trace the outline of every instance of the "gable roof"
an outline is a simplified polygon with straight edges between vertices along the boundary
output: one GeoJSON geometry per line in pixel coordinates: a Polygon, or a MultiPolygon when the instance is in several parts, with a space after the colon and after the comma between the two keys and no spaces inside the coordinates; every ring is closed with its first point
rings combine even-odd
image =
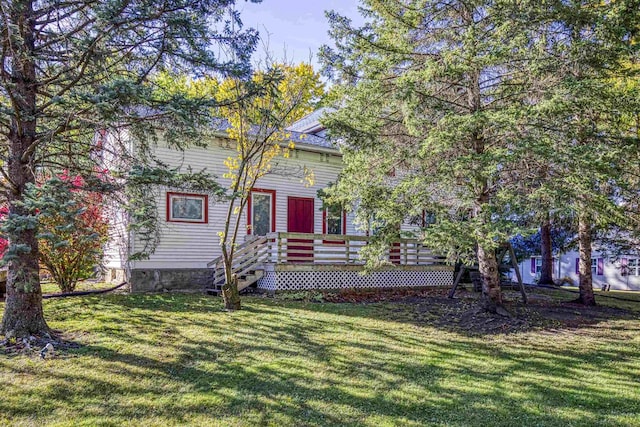
{"type": "MultiPolygon", "coordinates": [[[[313,112],[286,128],[286,130],[289,134],[289,139],[296,144],[296,148],[306,151],[310,151],[325,152],[329,151],[333,154],[340,154],[338,148],[326,137],[326,129],[320,124],[319,120],[325,112],[332,111],[331,109],[325,107],[313,112]]],[[[227,119],[217,118],[212,119],[212,126],[216,132],[226,132],[231,127],[227,119]]]]}
{"type": "Polygon", "coordinates": [[[314,111],[291,125],[286,129],[288,130],[300,132],[313,134],[317,134],[326,130],[324,126],[319,121],[322,116],[326,113],[334,111],[334,109],[327,107],[323,107],[319,109],[314,111]]]}

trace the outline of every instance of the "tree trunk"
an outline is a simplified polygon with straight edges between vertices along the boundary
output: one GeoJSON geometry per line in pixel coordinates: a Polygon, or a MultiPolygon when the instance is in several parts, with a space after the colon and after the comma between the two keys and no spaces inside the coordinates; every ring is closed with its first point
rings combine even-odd
{"type": "MultiPolygon", "coordinates": [[[[42,303],[42,295],[39,277],[39,252],[35,229],[25,227],[8,231],[10,250],[15,250],[17,256],[8,262],[7,291],[5,309],[0,329],[0,333],[8,337],[47,336],[51,334],[44,318],[42,303]]],[[[15,160],[16,155],[12,153],[10,157],[9,169],[12,180],[18,187],[20,191],[10,195],[9,206],[9,215],[25,218],[30,213],[22,206],[15,204],[24,197],[24,188],[27,183],[33,183],[33,177],[27,166],[15,160]]],[[[21,143],[11,140],[12,147],[21,143]]]]}
{"type": "Polygon", "coordinates": [[[579,250],[579,289],[580,295],[576,302],[589,306],[596,305],[593,289],[592,271],[591,266],[592,248],[591,222],[588,216],[584,214],[580,214],[578,228],[579,250]]]}
{"type": "Polygon", "coordinates": [[[8,338],[19,338],[31,336],[43,336],[47,337],[51,336],[51,332],[44,318],[42,303],[42,297],[40,285],[38,281],[38,272],[31,269],[16,273],[16,271],[10,267],[9,271],[4,315],[0,329],[0,334],[4,334],[8,338]],[[34,283],[28,290],[22,288],[27,281],[34,283]],[[16,275],[22,276],[24,277],[16,277],[16,275]],[[29,278],[25,276],[32,276],[29,278]]]}
{"type": "Polygon", "coordinates": [[[235,311],[241,309],[241,301],[238,289],[238,280],[235,274],[231,276],[231,280],[225,280],[225,283],[222,287],[222,294],[225,307],[226,310],[235,311]]]}
{"type": "Polygon", "coordinates": [[[10,250],[17,256],[8,262],[7,292],[4,315],[0,327],[0,333],[8,337],[49,336],[50,332],[43,315],[41,287],[39,281],[39,255],[36,231],[26,219],[32,213],[19,203],[23,201],[27,186],[34,183],[33,163],[34,149],[37,135],[36,130],[37,104],[36,100],[37,84],[36,68],[31,53],[34,49],[35,19],[31,2],[25,2],[12,8],[10,20],[21,36],[14,39],[18,45],[13,48],[21,54],[12,57],[11,78],[13,85],[13,100],[16,113],[12,116],[9,134],[9,150],[7,162],[7,168],[12,190],[8,192],[9,215],[25,222],[7,232],[10,250]]]}
{"type": "Polygon", "coordinates": [[[547,285],[553,285],[553,274],[552,276],[553,268],[552,243],[551,238],[551,224],[548,215],[543,221],[540,228],[541,238],[541,252],[542,262],[540,280],[539,278],[538,284],[547,285]]]}
{"type": "Polygon", "coordinates": [[[493,249],[487,249],[479,245],[477,252],[479,271],[482,278],[482,291],[484,307],[490,312],[502,314],[506,313],[503,304],[500,282],[498,263],[493,249]]]}

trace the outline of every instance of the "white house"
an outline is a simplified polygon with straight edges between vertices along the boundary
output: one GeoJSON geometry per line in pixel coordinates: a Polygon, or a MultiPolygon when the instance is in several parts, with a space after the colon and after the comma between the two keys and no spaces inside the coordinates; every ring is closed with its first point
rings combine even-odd
{"type": "MultiPolygon", "coordinates": [[[[279,159],[270,173],[259,180],[240,219],[243,245],[238,248],[234,268],[241,280],[241,288],[255,283],[258,288],[271,291],[318,288],[397,287],[447,285],[453,282],[453,270],[416,241],[405,239],[391,247],[388,252],[389,268],[369,275],[362,275],[363,266],[357,254],[368,239],[362,231],[356,230],[351,214],[323,210],[317,191],[336,181],[342,166],[341,153],[324,136],[325,131],[318,120],[322,111],[317,111],[289,128],[295,147],[289,158],[279,159]],[[313,185],[304,185],[304,170],[311,170],[314,176],[313,185]]],[[[218,232],[222,230],[228,205],[225,201],[216,203],[205,194],[188,193],[178,188],[164,188],[157,199],[160,221],[161,237],[155,251],[147,260],[131,261],[127,258],[141,242],[131,233],[125,231],[126,220],[121,213],[114,212],[113,236],[107,249],[106,265],[108,278],[115,280],[129,280],[133,292],[172,290],[200,290],[213,288],[221,283],[221,264],[218,232]]],[[[235,153],[235,148],[224,132],[208,141],[206,148],[196,147],[181,151],[159,146],[154,153],[157,158],[171,167],[190,167],[194,170],[206,169],[221,178],[226,170],[224,160],[235,153]]],[[[221,184],[226,185],[230,181],[220,178],[221,184]]]]}
{"type": "MultiPolygon", "coordinates": [[[[609,285],[610,289],[621,290],[640,290],[640,257],[634,255],[624,256],[617,259],[612,259],[594,250],[592,254],[592,271],[594,288],[601,289],[605,285],[609,285]]],[[[570,251],[554,258],[553,279],[565,283],[578,285],[579,281],[578,274],[579,253],[575,251],[570,251]]],[[[522,261],[519,265],[524,283],[535,284],[539,278],[541,269],[541,257],[535,256],[522,261]]]]}

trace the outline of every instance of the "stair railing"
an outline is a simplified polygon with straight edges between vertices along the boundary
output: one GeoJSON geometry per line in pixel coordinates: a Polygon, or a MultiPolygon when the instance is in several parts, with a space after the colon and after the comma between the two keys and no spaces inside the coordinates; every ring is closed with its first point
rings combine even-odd
{"type": "MultiPolygon", "coordinates": [[[[255,269],[267,259],[269,252],[266,244],[268,239],[264,236],[255,236],[236,247],[234,254],[232,265],[232,273],[239,277],[255,269]]],[[[224,261],[221,255],[207,264],[208,269],[213,267],[214,271],[213,285],[223,284],[225,279],[224,261]]]]}

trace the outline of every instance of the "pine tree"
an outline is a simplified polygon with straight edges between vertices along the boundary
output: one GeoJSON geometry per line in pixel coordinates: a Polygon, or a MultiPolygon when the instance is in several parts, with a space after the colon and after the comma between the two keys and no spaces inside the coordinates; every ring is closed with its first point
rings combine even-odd
{"type": "Polygon", "coordinates": [[[479,266],[487,308],[494,311],[503,305],[495,249],[515,233],[515,223],[509,220],[517,211],[528,177],[520,173],[526,158],[521,132],[521,119],[525,116],[534,83],[526,66],[536,48],[536,39],[528,32],[527,22],[511,2],[418,0],[403,2],[366,0],[361,10],[368,22],[363,28],[353,28],[348,20],[333,13],[329,14],[337,49],[323,48],[322,55],[327,70],[339,85],[336,91],[340,96],[339,110],[325,121],[334,137],[342,139],[347,167],[335,191],[353,203],[358,200],[360,214],[373,212],[390,237],[394,237],[401,222],[424,211],[435,213],[435,219],[424,231],[423,240],[436,250],[445,251],[452,257],[475,258],[479,266]],[[395,170],[393,180],[387,177],[395,170]]]}
{"type": "Polygon", "coordinates": [[[640,99],[638,90],[623,83],[637,79],[637,70],[632,64],[638,53],[633,37],[638,33],[640,18],[636,1],[601,2],[597,1],[568,3],[551,1],[541,5],[537,18],[541,37],[546,41],[539,61],[531,66],[532,72],[545,86],[530,120],[531,133],[539,135],[537,153],[550,164],[551,174],[545,185],[556,207],[570,211],[577,220],[579,253],[579,302],[589,306],[594,304],[591,252],[595,234],[606,237],[610,228],[614,226],[630,229],[637,226],[637,212],[628,211],[627,197],[635,198],[636,190],[632,184],[633,176],[637,176],[639,165],[637,161],[640,147],[637,132],[637,123],[629,119],[637,115],[640,99]]]}
{"type": "Polygon", "coordinates": [[[154,97],[148,78],[159,68],[182,70],[195,75],[210,73],[239,76],[250,76],[250,68],[247,63],[257,39],[256,31],[242,29],[238,13],[232,10],[234,0],[98,1],[14,0],[0,2],[0,136],[0,185],[9,207],[9,221],[5,223],[4,231],[10,241],[8,269],[7,297],[0,332],[9,337],[50,334],[42,309],[38,261],[37,220],[25,196],[41,171],[50,169],[55,173],[65,169],[72,173],[90,174],[94,166],[95,143],[94,136],[97,130],[114,126],[126,126],[133,135],[140,136],[137,152],[145,152],[156,135],[149,119],[163,126],[165,139],[177,146],[194,136],[193,125],[203,104],[176,97],[166,99],[154,97]]]}

